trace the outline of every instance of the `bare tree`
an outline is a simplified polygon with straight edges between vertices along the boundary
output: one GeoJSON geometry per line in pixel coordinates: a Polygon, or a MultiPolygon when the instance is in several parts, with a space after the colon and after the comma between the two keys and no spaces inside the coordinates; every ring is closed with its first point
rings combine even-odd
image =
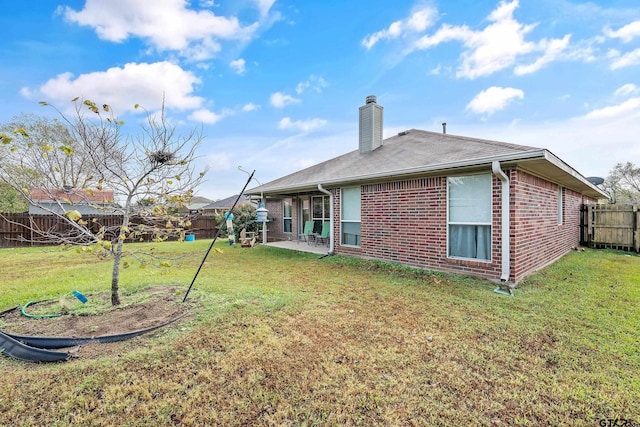
{"type": "Polygon", "coordinates": [[[640,168],[629,162],[616,164],[607,177],[603,185],[604,189],[610,194],[612,203],[629,204],[640,203],[640,168]]]}
{"type": "Polygon", "coordinates": [[[5,156],[0,163],[0,179],[17,191],[33,206],[57,218],[68,226],[63,233],[55,230],[30,230],[41,241],[89,246],[112,255],[111,299],[113,305],[119,305],[119,282],[125,241],[149,237],[160,242],[173,235],[184,239],[184,228],[190,225],[188,219],[174,213],[189,202],[196,187],[202,182],[205,172],[195,173],[194,162],[197,148],[203,139],[202,130],[192,129],[186,135],[178,134],[175,127],[167,122],[164,106],[157,114],[146,113],[146,122],[139,133],[132,135],[123,135],[124,122],[116,117],[106,103],[100,107],[94,102],[75,98],[73,115],[68,115],[53,107],[62,120],[51,122],[27,122],[33,126],[22,126],[15,122],[11,131],[0,134],[1,150],[5,156]],[[105,213],[119,215],[118,226],[100,226],[99,216],[81,212],[88,207],[105,213]],[[104,195],[112,195],[114,200],[107,200],[104,195]],[[143,220],[132,223],[133,216],[143,220]]]}

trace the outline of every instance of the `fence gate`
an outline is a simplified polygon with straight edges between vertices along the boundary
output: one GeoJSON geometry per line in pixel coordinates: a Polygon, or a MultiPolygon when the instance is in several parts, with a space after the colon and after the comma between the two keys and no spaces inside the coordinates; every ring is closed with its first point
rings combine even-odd
{"type": "Polygon", "coordinates": [[[581,225],[581,236],[582,244],[590,247],[599,248],[608,248],[640,252],[640,240],[638,234],[638,226],[640,222],[640,214],[638,206],[630,205],[583,205],[581,210],[582,212],[581,225]]]}

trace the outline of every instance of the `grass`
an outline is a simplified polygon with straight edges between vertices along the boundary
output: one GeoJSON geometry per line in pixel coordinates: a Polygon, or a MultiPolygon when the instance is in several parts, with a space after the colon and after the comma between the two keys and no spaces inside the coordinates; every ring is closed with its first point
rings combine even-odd
{"type": "MultiPolygon", "coordinates": [[[[223,253],[212,252],[195,286],[193,297],[202,305],[193,321],[161,332],[125,354],[94,360],[78,360],[56,365],[32,365],[0,357],[0,425],[40,426],[251,425],[488,425],[598,425],[599,419],[640,419],[640,347],[638,327],[640,316],[640,257],[612,251],[573,252],[525,281],[511,298],[493,293],[494,284],[481,280],[338,256],[320,259],[315,255],[258,246],[252,249],[231,248],[218,244],[223,253]]],[[[53,249],[0,250],[0,310],[34,299],[57,298],[75,289],[87,294],[109,289],[110,263],[87,255],[53,249]]],[[[131,267],[122,272],[122,292],[132,297],[147,286],[166,284],[188,286],[210,241],[156,244],[156,251],[173,257],[171,268],[131,267]]]]}

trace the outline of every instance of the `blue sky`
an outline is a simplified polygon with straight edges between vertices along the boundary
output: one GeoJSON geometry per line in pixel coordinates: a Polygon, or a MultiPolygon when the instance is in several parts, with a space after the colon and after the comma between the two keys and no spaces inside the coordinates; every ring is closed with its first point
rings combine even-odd
{"type": "Polygon", "coordinates": [[[376,95],[384,110],[385,138],[411,127],[439,132],[447,121],[447,133],[504,141],[549,149],[585,176],[605,176],[617,162],[631,161],[640,165],[640,6],[636,0],[580,1],[556,0],[364,1],[210,0],[11,1],[3,0],[0,21],[4,32],[0,44],[0,122],[5,123],[20,113],[52,114],[37,103],[44,100],[64,110],[77,95],[110,106],[135,134],[142,116],[132,108],[137,102],[150,111],[158,110],[164,92],[169,119],[183,130],[202,125],[206,137],[199,151],[199,167],[209,166],[207,180],[198,193],[213,199],[228,197],[241,189],[248,176],[237,169],[256,170],[256,179],[263,183],[357,148],[358,110],[368,95],[376,95]]]}

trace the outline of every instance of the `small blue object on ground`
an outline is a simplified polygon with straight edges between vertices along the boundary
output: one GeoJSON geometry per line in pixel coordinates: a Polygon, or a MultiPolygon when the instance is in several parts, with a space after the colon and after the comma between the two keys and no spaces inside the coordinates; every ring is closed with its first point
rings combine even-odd
{"type": "Polygon", "coordinates": [[[186,236],[185,234],[185,241],[189,242],[194,241],[195,241],[195,235],[191,234],[187,234],[186,236]]]}
{"type": "Polygon", "coordinates": [[[76,290],[75,289],[72,293],[80,302],[84,304],[85,303],[88,301],[87,297],[80,292],[76,290]]]}

